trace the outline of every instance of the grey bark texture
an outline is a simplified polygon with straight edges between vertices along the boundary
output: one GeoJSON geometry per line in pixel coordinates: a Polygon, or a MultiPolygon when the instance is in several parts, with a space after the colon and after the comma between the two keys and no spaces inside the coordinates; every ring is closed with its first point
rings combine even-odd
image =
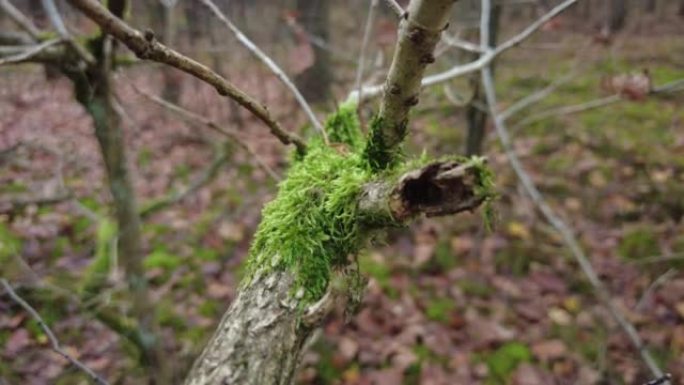
{"type": "Polygon", "coordinates": [[[299,322],[298,300],[292,298],[290,291],[293,279],[290,273],[280,272],[257,278],[249,285],[241,290],[222,319],[214,335],[195,364],[186,380],[185,385],[233,384],[250,385],[284,385],[292,383],[299,356],[304,343],[313,329],[299,322]]]}
{"type": "Polygon", "coordinates": [[[426,67],[435,61],[433,52],[442,32],[447,26],[454,0],[415,0],[410,2],[406,13],[402,19],[399,30],[399,37],[385,85],[383,97],[378,116],[381,126],[380,131],[383,147],[390,151],[400,144],[408,132],[409,110],[419,102],[419,95],[421,88],[421,82],[426,67]]]}

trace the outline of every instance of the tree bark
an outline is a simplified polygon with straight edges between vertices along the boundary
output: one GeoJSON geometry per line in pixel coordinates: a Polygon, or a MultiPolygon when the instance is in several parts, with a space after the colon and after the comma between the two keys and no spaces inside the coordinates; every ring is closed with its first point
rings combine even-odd
{"type": "MultiPolygon", "coordinates": [[[[357,295],[350,286],[341,290],[333,288],[317,303],[301,311],[300,296],[291,294],[294,281],[291,272],[276,272],[265,275],[259,275],[241,290],[223,317],[212,338],[195,363],[186,380],[185,385],[216,385],[229,384],[252,385],[287,385],[292,383],[302,350],[311,334],[325,316],[339,300],[357,295]]],[[[398,178],[390,178],[366,184],[358,198],[359,220],[370,230],[389,225],[398,225],[419,215],[436,216],[447,215],[474,209],[482,203],[484,198],[477,193],[479,182],[477,162],[436,161],[422,167],[408,171],[398,178]],[[373,218],[370,222],[363,218],[373,218]]]]}
{"type": "MultiPolygon", "coordinates": [[[[119,261],[124,271],[132,302],[131,313],[136,322],[142,344],[141,358],[143,363],[151,368],[149,379],[149,384],[166,384],[170,382],[170,374],[166,369],[163,358],[161,340],[157,339],[158,329],[147,285],[143,264],[144,254],[142,246],[141,223],[135,191],[127,160],[125,141],[120,119],[115,107],[112,71],[114,52],[116,43],[109,35],[101,34],[90,46],[96,62],[81,70],[67,66],[62,69],[74,84],[76,99],[86,110],[93,120],[96,136],[101,152],[106,172],[118,229],[117,249],[119,261]]],[[[108,4],[109,9],[118,17],[123,17],[127,5],[125,0],[111,0],[108,4]]]]}

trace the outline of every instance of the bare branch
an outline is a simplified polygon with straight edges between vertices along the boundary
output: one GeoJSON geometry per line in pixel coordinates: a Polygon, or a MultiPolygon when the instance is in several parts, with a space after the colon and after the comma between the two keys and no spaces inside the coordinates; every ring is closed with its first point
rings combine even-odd
{"type": "Polygon", "coordinates": [[[465,51],[477,53],[481,53],[482,52],[479,46],[470,42],[461,39],[456,36],[452,36],[444,32],[442,35],[442,41],[448,45],[454,47],[458,48],[465,51]]]}
{"type": "MultiPolygon", "coordinates": [[[[516,131],[522,127],[551,117],[569,115],[584,112],[590,110],[607,106],[627,100],[618,94],[615,94],[574,105],[564,106],[548,109],[529,116],[521,120],[511,127],[511,131],[516,131]]],[[[684,79],[679,79],[654,88],[647,95],[659,95],[679,92],[684,90],[684,79]]]]}
{"type": "Polygon", "coordinates": [[[61,347],[57,338],[36,310],[16,293],[6,279],[0,277],[0,282],[8,294],[12,299],[15,302],[31,315],[41,328],[48,338],[54,351],[65,359],[71,364],[87,375],[93,383],[100,385],[107,385],[109,383],[77,359],[72,356],[61,347]]]}
{"type": "Polygon", "coordinates": [[[273,118],[267,108],[224,78],[206,66],[162,44],[155,39],[153,33],[148,32],[144,35],[113,15],[95,0],[67,0],[71,4],[82,12],[106,31],[118,39],[141,58],[167,64],[191,75],[213,86],[219,94],[229,97],[251,112],[269,127],[271,133],[279,139],[283,144],[294,144],[299,152],[306,152],[306,146],[302,139],[295,134],[287,131],[273,118]]]}
{"type": "MultiPolygon", "coordinates": [[[[502,44],[498,47],[489,49],[485,52],[475,61],[465,64],[456,66],[449,70],[423,78],[421,84],[423,87],[430,86],[437,84],[480,70],[491,63],[497,56],[519,44],[530,36],[548,21],[578,1],[579,0],[567,0],[558,5],[527,28],[502,44]]],[[[365,98],[377,97],[383,91],[383,86],[377,84],[376,86],[364,87],[362,91],[365,98]]],[[[354,91],[348,98],[358,98],[358,94],[354,91]]]]}
{"type": "Polygon", "coordinates": [[[668,382],[672,379],[672,375],[669,373],[667,373],[662,376],[653,380],[647,382],[642,385],[665,385],[670,383],[668,382]]]}
{"type": "Polygon", "coordinates": [[[476,194],[478,180],[477,171],[484,158],[477,158],[464,163],[452,161],[436,161],[419,168],[408,171],[393,181],[384,180],[368,183],[364,187],[358,204],[361,218],[370,218],[381,223],[404,222],[421,214],[429,217],[449,215],[477,208],[487,197],[476,194]]]}
{"type": "Polygon", "coordinates": [[[5,213],[19,210],[27,206],[35,205],[36,206],[43,206],[57,204],[72,199],[73,195],[68,191],[63,191],[50,196],[34,197],[25,197],[13,199],[0,200],[0,213],[5,213]]]}
{"type": "MultiPolygon", "coordinates": [[[[610,293],[603,284],[594,270],[589,259],[581,247],[569,226],[554,211],[537,188],[529,175],[525,170],[515,152],[504,121],[496,110],[497,101],[491,67],[487,64],[482,69],[482,79],[486,97],[497,135],[504,149],[506,156],[527,194],[546,219],[559,233],[593,288],[598,299],[609,312],[614,319],[627,335],[634,347],[639,353],[649,369],[655,377],[662,377],[663,373],[658,366],[633,325],[629,322],[616,305],[612,302],[610,293]]],[[[486,33],[490,22],[489,17],[489,10],[491,6],[491,0],[482,0],[482,12],[480,30],[481,34],[486,33]]],[[[485,39],[481,43],[482,50],[486,52],[493,52],[485,39]]],[[[531,28],[527,28],[523,34],[531,35],[531,28]]],[[[667,380],[664,384],[670,384],[667,380]]],[[[507,46],[512,48],[513,44],[507,46]]]]}
{"type": "Polygon", "coordinates": [[[131,84],[136,92],[160,106],[174,113],[189,122],[205,126],[215,131],[232,139],[252,157],[257,165],[263,169],[271,177],[277,181],[281,180],[280,175],[267,164],[261,158],[245,141],[241,139],[237,133],[231,129],[222,126],[210,119],[190,111],[184,108],[138,88],[133,82],[131,84]]]}
{"type": "Polygon", "coordinates": [[[385,0],[385,1],[388,5],[395,13],[398,17],[403,17],[405,13],[405,11],[401,6],[396,0],[385,0]]]}
{"type": "Polygon", "coordinates": [[[8,0],[0,0],[0,7],[10,18],[16,24],[25,31],[35,40],[39,40],[41,32],[31,21],[27,16],[26,16],[18,9],[8,0]]]}
{"type": "Polygon", "coordinates": [[[251,52],[271,70],[292,93],[308,117],[313,126],[321,133],[326,143],[328,143],[327,135],[323,127],[316,117],[310,106],[294,84],[280,67],[231,22],[221,10],[214,4],[212,0],[200,0],[206,7],[210,9],[213,13],[235,36],[241,44],[251,52]]]}
{"type": "Polygon", "coordinates": [[[43,52],[45,50],[55,45],[62,43],[64,41],[61,39],[52,39],[30,47],[15,55],[5,57],[0,59],[0,66],[4,65],[24,62],[43,52]]]}
{"type": "Polygon", "coordinates": [[[574,78],[576,74],[573,71],[552,82],[548,86],[521,99],[510,106],[505,110],[499,113],[502,120],[507,120],[512,116],[538,102],[542,100],[555,91],[559,87],[574,78]]]}
{"type": "Polygon", "coordinates": [[[67,29],[54,1],[55,0],[41,0],[43,8],[48,16],[51,23],[61,38],[68,43],[71,48],[87,63],[94,63],[95,61],[94,57],[82,46],[75,42],[67,29]]]}
{"type": "Polygon", "coordinates": [[[378,0],[370,0],[369,8],[363,35],[356,75],[355,88],[360,96],[359,101],[363,101],[362,92],[362,80],[365,67],[365,58],[375,17],[375,11],[377,7],[378,0]]]}

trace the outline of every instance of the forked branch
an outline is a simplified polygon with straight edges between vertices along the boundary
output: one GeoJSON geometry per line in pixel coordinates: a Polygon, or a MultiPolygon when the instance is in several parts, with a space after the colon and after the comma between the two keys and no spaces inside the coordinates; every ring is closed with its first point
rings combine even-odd
{"type": "Polygon", "coordinates": [[[97,24],[105,31],[113,36],[124,44],[142,59],[150,60],[166,64],[185,72],[213,86],[219,94],[229,97],[248,110],[268,126],[272,134],[285,144],[294,144],[299,152],[305,152],[306,146],[302,139],[295,134],[287,131],[274,119],[266,107],[217,73],[206,66],[160,43],[150,31],[143,34],[112,14],[98,2],[93,0],[67,0],[97,24]]]}

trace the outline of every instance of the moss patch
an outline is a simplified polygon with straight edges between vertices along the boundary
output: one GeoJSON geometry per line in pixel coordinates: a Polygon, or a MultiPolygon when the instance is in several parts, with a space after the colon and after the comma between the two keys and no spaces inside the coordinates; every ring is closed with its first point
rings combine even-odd
{"type": "Polygon", "coordinates": [[[358,153],[353,151],[361,142],[361,134],[355,113],[351,113],[349,105],[341,107],[339,112],[328,119],[326,126],[331,138],[350,145],[352,151],[326,146],[318,137],[312,140],[305,156],[291,167],[285,180],[280,184],[278,197],[264,207],[262,221],[256,233],[247,264],[247,282],[259,271],[280,270],[288,269],[295,273],[294,291],[303,290],[303,303],[309,303],[318,299],[325,293],[333,267],[346,265],[348,255],[357,253],[362,243],[362,236],[357,219],[357,199],[362,187],[372,176],[358,153]]]}
{"type": "MultiPolygon", "coordinates": [[[[371,124],[371,134],[365,146],[356,113],[356,105],[346,104],[326,121],[326,129],[334,145],[328,147],[317,137],[311,140],[306,154],[298,158],[291,167],[285,180],[280,184],[277,197],[263,208],[261,224],[256,232],[247,262],[245,282],[250,282],[257,273],[278,270],[288,270],[294,273],[293,293],[301,293],[302,304],[312,303],[320,298],[326,291],[334,269],[348,264],[348,256],[357,254],[363,243],[367,231],[361,228],[357,204],[359,195],[364,185],[379,176],[390,180],[415,167],[426,164],[432,160],[425,156],[413,161],[397,165],[395,156],[381,153],[388,150],[376,140],[382,140],[376,122],[371,124]],[[381,154],[380,159],[368,154],[381,154]]],[[[492,198],[493,179],[483,160],[478,158],[467,160],[476,165],[477,188],[474,192],[488,203],[492,198]]]]}

